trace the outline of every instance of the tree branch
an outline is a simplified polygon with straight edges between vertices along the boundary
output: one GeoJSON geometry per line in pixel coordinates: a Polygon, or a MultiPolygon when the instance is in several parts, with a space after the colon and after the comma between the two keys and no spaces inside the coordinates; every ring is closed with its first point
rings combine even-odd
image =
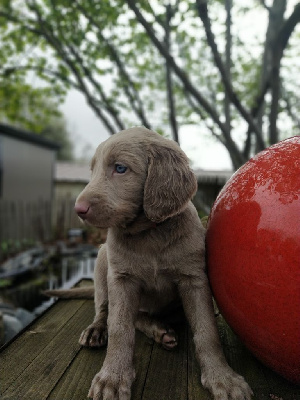
{"type": "Polygon", "coordinates": [[[259,2],[269,13],[270,11],[270,7],[266,5],[268,4],[265,3],[265,0],[259,0],[259,2]]]}
{"type": "Polygon", "coordinates": [[[298,3],[291,14],[288,19],[286,19],[281,28],[278,35],[278,42],[281,46],[282,47],[282,51],[284,51],[287,46],[289,39],[293,32],[296,26],[300,21],[300,3],[298,3]]]}
{"type": "MultiPolygon", "coordinates": [[[[232,34],[231,30],[232,22],[231,14],[232,10],[232,0],[225,0],[226,20],[226,39],[225,58],[225,67],[226,77],[231,87],[232,83],[231,78],[232,56],[231,52],[232,46],[232,34]]],[[[224,107],[224,111],[227,128],[231,133],[231,116],[230,99],[227,91],[225,89],[224,107]]]]}
{"type": "MultiPolygon", "coordinates": [[[[177,121],[176,117],[175,100],[173,90],[172,73],[169,62],[166,58],[165,65],[166,77],[167,97],[169,109],[169,119],[173,135],[174,140],[179,143],[179,138],[177,121]]],[[[166,7],[166,20],[164,25],[165,33],[165,38],[164,40],[167,51],[170,53],[171,48],[170,39],[170,33],[171,29],[170,25],[173,14],[170,3],[166,7]]]]}
{"type": "Polygon", "coordinates": [[[41,33],[46,40],[49,44],[58,54],[61,58],[63,62],[67,65],[72,72],[76,79],[78,83],[78,87],[85,97],[87,102],[91,107],[100,119],[111,134],[115,134],[115,129],[112,125],[108,119],[99,107],[83,80],[77,67],[72,61],[63,48],[60,42],[56,37],[52,29],[49,25],[46,20],[43,19],[38,7],[34,2],[30,2],[28,6],[35,14],[40,27],[41,27],[41,33]]]}
{"type": "MultiPolygon", "coordinates": [[[[41,30],[37,29],[25,24],[24,22],[25,21],[18,18],[12,14],[4,12],[5,11],[0,11],[0,18],[2,17],[8,21],[19,24],[19,26],[36,35],[43,35],[41,30]]],[[[30,22],[35,22],[28,19],[26,19],[30,22]]]]}
{"type": "MultiPolygon", "coordinates": [[[[300,119],[297,114],[293,111],[292,105],[289,96],[285,93],[283,93],[283,99],[285,101],[287,110],[289,115],[296,125],[300,134],[300,119]]],[[[283,92],[283,90],[281,91],[283,92]]]]}
{"type": "MultiPolygon", "coordinates": [[[[272,78],[271,80],[272,72],[273,58],[274,48],[278,46],[275,44],[278,31],[282,24],[284,11],[286,6],[286,0],[274,0],[272,8],[269,13],[269,21],[266,33],[265,43],[262,61],[259,86],[259,92],[254,102],[251,112],[253,118],[256,118],[257,124],[262,131],[263,123],[263,117],[265,110],[265,95],[272,86],[272,78]]],[[[249,128],[247,132],[247,138],[245,142],[244,155],[249,158],[251,147],[251,139],[253,131],[249,128]]],[[[256,142],[256,149],[257,151],[261,150],[256,142]]]]}
{"type": "Polygon", "coordinates": [[[78,85],[67,77],[63,75],[56,71],[51,70],[47,68],[45,68],[41,69],[40,67],[32,65],[22,65],[24,66],[19,66],[7,68],[3,70],[4,71],[0,74],[5,78],[7,78],[11,75],[20,70],[35,71],[39,73],[44,73],[47,75],[57,78],[61,81],[64,82],[73,88],[80,91],[80,89],[78,85]]]}
{"type": "Polygon", "coordinates": [[[211,126],[207,123],[207,119],[201,108],[196,105],[191,97],[191,96],[186,93],[185,92],[185,96],[187,100],[187,101],[192,109],[193,109],[195,113],[199,115],[201,119],[205,124],[207,128],[218,141],[226,147],[226,143],[222,136],[219,134],[217,134],[213,126],[211,126]]]}
{"type": "Polygon", "coordinates": [[[227,77],[226,70],[223,63],[215,41],[214,35],[211,28],[210,20],[208,15],[208,11],[207,0],[197,0],[196,3],[199,16],[203,23],[205,30],[208,44],[212,51],[214,57],[215,63],[220,73],[222,80],[224,86],[230,100],[248,124],[251,129],[255,134],[259,145],[261,149],[265,148],[261,130],[259,130],[249,112],[244,108],[233,89],[231,84],[227,77]]]}
{"type": "MultiPolygon", "coordinates": [[[[115,123],[117,127],[121,130],[126,129],[119,117],[119,112],[112,106],[110,101],[106,96],[100,83],[95,80],[90,69],[86,67],[84,60],[82,58],[72,45],[68,39],[65,44],[66,47],[75,59],[76,70],[79,66],[82,71],[84,76],[97,92],[99,94],[101,101],[94,100],[95,104],[99,103],[108,113],[111,117],[115,123]]],[[[57,23],[56,25],[60,35],[63,39],[64,35],[63,30],[60,24],[61,19],[56,17],[57,23]]],[[[50,0],[50,2],[54,16],[58,12],[56,8],[56,0],[50,0]]]]}
{"type": "Polygon", "coordinates": [[[240,167],[245,161],[241,153],[235,143],[232,139],[225,125],[220,120],[218,113],[204,97],[195,87],[191,82],[184,71],[179,67],[172,56],[168,52],[165,46],[157,37],[151,25],[147,21],[142,14],[136,5],[136,2],[133,0],[127,0],[127,3],[130,8],[135,14],[138,20],[144,28],[148,34],[152,42],[157,49],[164,58],[168,60],[170,65],[175,73],[182,83],[185,90],[187,90],[206,111],[210,115],[213,120],[220,128],[223,134],[228,146],[231,148],[231,152],[235,157],[239,164],[240,167]]]}
{"type": "Polygon", "coordinates": [[[133,110],[140,120],[141,122],[146,128],[151,129],[151,125],[146,116],[142,101],[137,90],[135,89],[135,85],[125,67],[116,49],[104,35],[101,29],[97,23],[94,17],[88,14],[87,10],[80,4],[75,0],[75,4],[92,26],[97,29],[97,35],[100,39],[100,41],[105,43],[111,55],[111,56],[118,68],[123,82],[124,80],[124,91],[131,105],[133,110]]]}
{"type": "Polygon", "coordinates": [[[83,60],[72,45],[68,45],[68,47],[71,53],[74,57],[75,59],[81,67],[85,76],[91,84],[92,84],[99,94],[101,99],[101,104],[104,104],[106,110],[111,116],[115,122],[118,128],[118,129],[122,130],[126,128],[125,127],[122,121],[120,120],[118,111],[111,105],[109,100],[106,96],[100,83],[95,80],[89,68],[86,67],[83,60]]]}
{"type": "Polygon", "coordinates": [[[270,81],[271,101],[269,117],[269,141],[270,145],[274,144],[278,142],[278,131],[277,122],[279,110],[280,88],[280,71],[281,61],[283,54],[283,47],[281,41],[281,37],[277,33],[282,27],[284,23],[284,15],[286,8],[287,0],[274,0],[272,8],[270,12],[270,23],[273,31],[269,41],[270,61],[270,81]]]}
{"type": "Polygon", "coordinates": [[[280,73],[281,61],[284,54],[284,51],[287,46],[289,39],[296,26],[300,21],[300,2],[296,5],[292,13],[287,20],[284,20],[284,13],[286,6],[286,1],[282,2],[278,1],[274,1],[272,9],[269,17],[274,19],[274,26],[276,23],[276,28],[280,27],[279,33],[275,37],[272,43],[271,42],[272,66],[270,72],[270,83],[272,94],[272,98],[269,119],[269,139],[271,145],[277,142],[279,137],[277,123],[279,108],[279,102],[281,95],[280,73]]]}
{"type": "MultiPolygon", "coordinates": [[[[256,97],[254,103],[254,104],[251,109],[251,114],[253,118],[257,118],[265,99],[265,96],[270,87],[270,81],[271,80],[267,79],[265,80],[264,85],[260,92],[256,97]]],[[[250,155],[251,145],[251,136],[253,132],[251,128],[252,127],[248,127],[246,140],[244,145],[243,154],[246,159],[248,159],[250,155]]]]}

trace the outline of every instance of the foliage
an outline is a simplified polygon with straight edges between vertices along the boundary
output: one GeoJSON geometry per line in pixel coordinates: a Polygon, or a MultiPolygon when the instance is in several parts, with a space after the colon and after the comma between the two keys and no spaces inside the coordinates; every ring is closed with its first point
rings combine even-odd
{"type": "Polygon", "coordinates": [[[21,80],[10,82],[7,78],[0,82],[0,119],[19,128],[31,131],[56,142],[60,145],[57,155],[57,160],[62,160],[69,161],[74,159],[73,146],[67,127],[66,122],[58,108],[57,104],[48,100],[56,97],[51,88],[35,88],[21,80]]]}
{"type": "Polygon", "coordinates": [[[10,123],[16,126],[39,134],[45,126],[55,117],[59,117],[60,114],[56,105],[50,103],[44,99],[48,98],[53,98],[53,96],[51,88],[35,88],[26,82],[24,77],[18,76],[18,74],[14,74],[12,81],[7,77],[0,77],[0,119],[4,122],[10,123]]]}
{"type": "Polygon", "coordinates": [[[57,117],[53,116],[46,125],[45,125],[40,133],[43,137],[47,138],[56,142],[61,146],[57,153],[57,159],[65,161],[71,161],[75,158],[73,153],[74,147],[68,131],[65,119],[61,116],[57,117]]]}
{"type": "Polygon", "coordinates": [[[73,146],[67,127],[66,122],[56,104],[55,104],[47,98],[53,99],[51,88],[35,88],[24,82],[11,82],[7,80],[0,83],[0,120],[19,128],[33,132],[56,142],[60,145],[57,155],[57,160],[62,160],[69,161],[74,159],[73,146]]]}
{"type": "Polygon", "coordinates": [[[8,240],[4,240],[0,242],[0,263],[4,261],[6,259],[24,250],[34,246],[35,245],[35,241],[30,239],[17,240],[13,240],[9,239],[8,240]]]}
{"type": "Polygon", "coordinates": [[[233,165],[236,169],[254,153],[299,129],[299,83],[295,82],[295,73],[299,51],[299,32],[296,27],[300,19],[300,4],[294,0],[274,0],[270,2],[252,0],[248,2],[227,0],[196,0],[140,1],[100,0],[91,1],[77,0],[72,1],[62,0],[0,0],[0,36],[2,40],[0,60],[0,74],[9,86],[18,78],[23,85],[29,70],[43,82],[44,90],[51,90],[60,99],[69,88],[75,88],[83,93],[88,103],[111,134],[132,124],[140,124],[153,129],[167,131],[177,139],[179,130],[183,125],[192,124],[198,125],[200,134],[213,136],[222,143],[230,153],[233,165]],[[262,16],[265,32],[250,19],[262,16]],[[246,25],[251,20],[251,34],[246,25]]]}

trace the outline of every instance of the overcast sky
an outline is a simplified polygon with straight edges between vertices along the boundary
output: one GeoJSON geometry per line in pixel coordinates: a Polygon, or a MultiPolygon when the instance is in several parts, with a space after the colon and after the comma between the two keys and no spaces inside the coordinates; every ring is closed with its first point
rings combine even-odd
{"type": "MultiPolygon", "coordinates": [[[[100,121],[86,103],[84,97],[77,91],[71,90],[68,95],[65,102],[61,108],[66,117],[69,129],[75,142],[75,152],[77,157],[82,158],[90,158],[100,142],[107,139],[109,135],[100,121]]],[[[206,138],[201,135],[197,126],[185,126],[180,128],[180,143],[182,148],[190,159],[193,167],[209,170],[230,170],[232,167],[229,156],[225,148],[213,138],[206,138]]],[[[253,36],[253,24],[254,16],[248,12],[249,18],[248,25],[244,23],[240,36],[246,35],[249,41],[249,31],[253,36]]],[[[266,27],[265,13],[259,13],[254,10],[256,23],[260,19],[262,23],[258,26],[262,28],[257,29],[257,23],[255,26],[255,31],[262,29],[261,34],[264,36],[266,27]]]]}
{"type": "MultiPolygon", "coordinates": [[[[65,102],[61,107],[67,121],[69,130],[75,143],[75,153],[78,158],[91,158],[97,146],[103,141],[107,139],[109,135],[99,120],[88,106],[83,96],[75,90],[71,90],[68,95],[65,102]]],[[[199,133],[197,126],[186,126],[181,129],[181,138],[180,136],[181,147],[190,159],[194,168],[200,168],[210,170],[231,169],[231,163],[227,152],[223,146],[212,139],[204,139],[199,133]]]]}
{"type": "MultiPolygon", "coordinates": [[[[75,152],[77,157],[81,158],[90,159],[99,143],[107,139],[109,135],[99,120],[88,106],[83,96],[75,90],[71,90],[68,95],[65,102],[62,106],[62,110],[66,117],[69,130],[75,143],[75,152]]],[[[190,159],[194,168],[200,168],[208,170],[229,170],[232,168],[229,156],[226,150],[222,145],[211,138],[206,138],[199,134],[199,129],[195,126],[183,126],[180,131],[180,143],[182,148],[190,159]]],[[[267,14],[260,9],[253,9],[246,14],[247,20],[243,19],[243,26],[239,33],[243,41],[249,41],[251,37],[256,43],[258,35],[264,38],[267,24],[266,18],[267,14]],[[255,20],[255,25],[252,24],[255,20]]],[[[289,15],[298,0],[290,0],[288,3],[288,10],[287,15],[289,15]]]]}

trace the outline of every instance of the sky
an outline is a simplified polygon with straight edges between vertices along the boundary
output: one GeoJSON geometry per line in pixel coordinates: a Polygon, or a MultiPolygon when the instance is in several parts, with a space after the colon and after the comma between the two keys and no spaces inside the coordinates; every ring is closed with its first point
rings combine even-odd
{"type": "MultiPolygon", "coordinates": [[[[90,159],[99,143],[107,139],[109,135],[101,122],[94,113],[88,106],[83,96],[75,90],[71,90],[67,96],[65,102],[61,107],[67,121],[69,130],[75,143],[75,151],[76,157],[90,159]]],[[[196,169],[200,168],[206,170],[231,170],[232,167],[229,155],[224,146],[219,143],[214,139],[200,134],[198,126],[183,126],[180,130],[180,145],[191,161],[192,167],[196,169]]],[[[251,37],[256,42],[258,35],[264,37],[266,28],[266,12],[258,11],[254,9],[247,13],[247,20],[243,20],[243,25],[240,30],[240,36],[243,41],[249,41],[251,37]],[[253,22],[255,20],[255,33],[253,36],[253,22]]],[[[298,0],[289,0],[287,14],[288,16],[298,0]]]]}
{"type": "MultiPolygon", "coordinates": [[[[99,143],[107,139],[109,135],[102,123],[88,106],[83,96],[75,90],[71,90],[67,96],[65,102],[61,108],[67,120],[69,130],[72,134],[75,141],[75,154],[77,158],[91,158],[95,150],[99,143]]],[[[231,170],[232,166],[229,155],[224,146],[212,138],[199,134],[199,128],[196,126],[184,126],[180,128],[180,145],[190,159],[192,167],[195,169],[201,168],[207,170],[231,170]]],[[[249,41],[249,32],[253,33],[253,19],[263,22],[259,25],[263,31],[266,27],[265,22],[265,14],[255,12],[255,16],[251,15],[247,22],[248,26],[244,23],[240,36],[244,35],[248,36],[247,40],[249,41]]]]}
{"type": "MultiPolygon", "coordinates": [[[[66,118],[68,124],[68,128],[71,133],[75,146],[75,154],[77,158],[91,158],[97,146],[103,141],[110,137],[101,122],[94,113],[88,106],[83,96],[75,90],[71,90],[67,96],[66,100],[61,108],[66,118]]],[[[189,158],[194,169],[217,170],[231,170],[231,165],[230,158],[224,146],[212,139],[204,138],[199,133],[197,126],[183,126],[180,132],[180,141],[181,147],[185,152],[189,158]]]]}

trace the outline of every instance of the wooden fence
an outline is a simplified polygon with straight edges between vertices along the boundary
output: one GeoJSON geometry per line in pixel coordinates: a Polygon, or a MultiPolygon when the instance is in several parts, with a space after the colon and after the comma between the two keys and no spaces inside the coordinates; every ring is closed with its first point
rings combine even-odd
{"type": "Polygon", "coordinates": [[[0,244],[4,241],[39,241],[44,242],[56,238],[63,238],[68,230],[72,228],[78,228],[82,226],[77,216],[74,211],[74,206],[75,200],[68,197],[51,202],[42,200],[30,202],[20,201],[14,201],[0,200],[0,244]]]}
{"type": "MultiPolygon", "coordinates": [[[[5,246],[13,247],[10,252],[14,253],[19,251],[36,241],[45,242],[53,239],[58,240],[64,239],[69,229],[83,228],[83,226],[78,217],[74,211],[75,198],[69,196],[65,196],[51,202],[41,200],[37,201],[27,202],[21,200],[15,201],[0,200],[0,262],[1,260],[1,252],[5,246]]],[[[200,185],[198,191],[194,199],[194,203],[203,216],[208,214],[212,203],[218,193],[200,185]]]]}
{"type": "Polygon", "coordinates": [[[69,197],[62,198],[64,197],[58,199],[54,202],[52,220],[52,225],[54,229],[53,231],[55,239],[60,239],[64,237],[69,229],[74,229],[83,227],[82,223],[77,215],[74,210],[75,199],[69,197]]]}
{"type": "Polygon", "coordinates": [[[51,236],[51,206],[50,202],[41,200],[34,202],[0,200],[0,242],[12,240],[16,241],[29,240],[40,240],[42,241],[49,240],[51,236]]]}

